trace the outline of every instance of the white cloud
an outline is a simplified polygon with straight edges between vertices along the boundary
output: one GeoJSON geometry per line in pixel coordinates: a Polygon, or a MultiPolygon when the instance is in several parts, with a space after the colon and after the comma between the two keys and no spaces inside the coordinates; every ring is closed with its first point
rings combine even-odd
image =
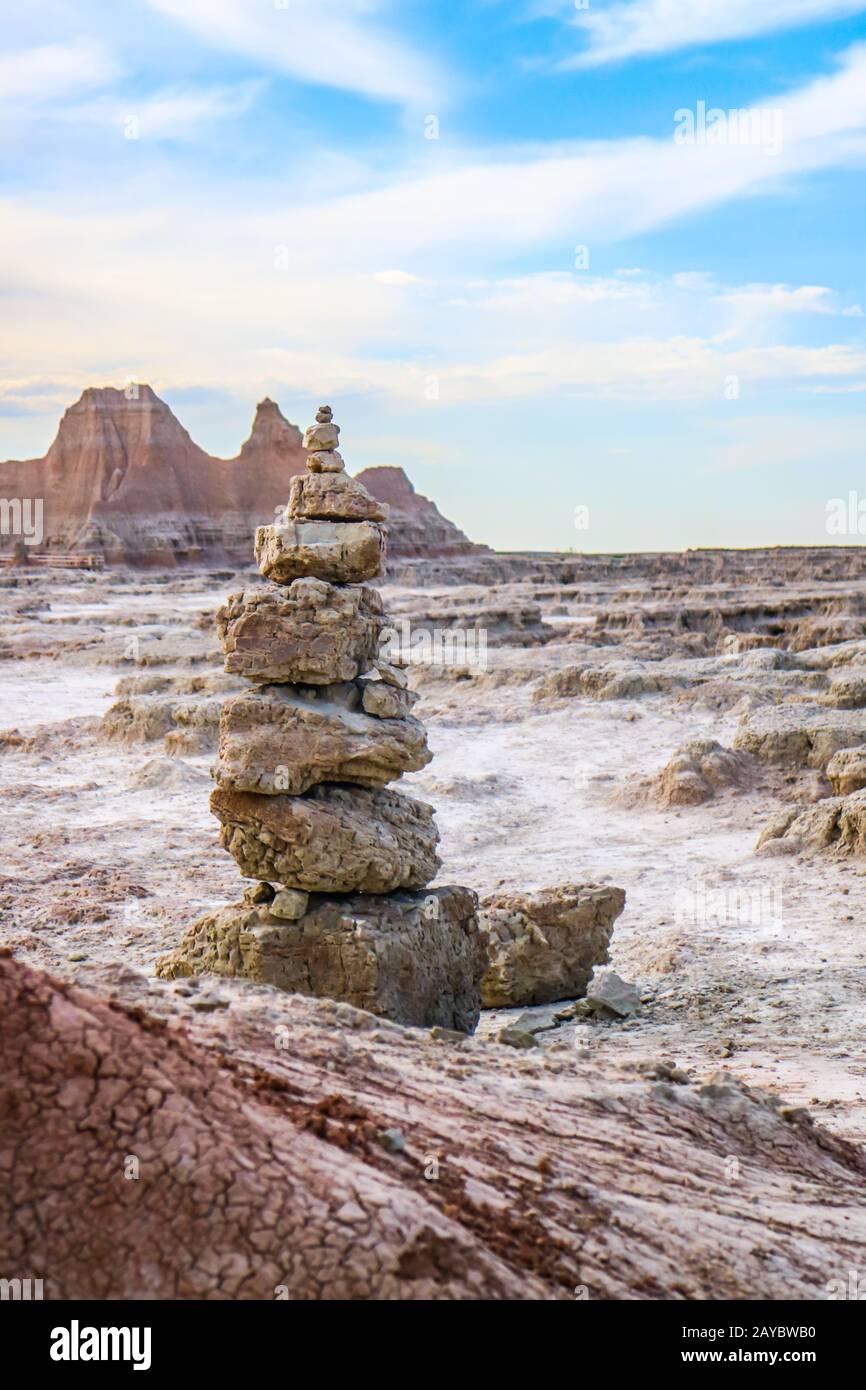
{"type": "Polygon", "coordinates": [[[577,12],[573,21],[587,35],[588,48],[567,62],[566,66],[591,66],[641,55],[658,54],[693,46],[754,36],[798,25],[824,21],[856,13],[866,8],[863,0],[621,0],[603,9],[593,6],[577,12]]]}
{"type": "Polygon", "coordinates": [[[262,89],[262,81],[254,81],[224,86],[189,89],[175,88],[161,90],[139,99],[104,98],[66,108],[63,118],[75,122],[84,120],[118,127],[131,139],[167,139],[182,141],[194,135],[202,125],[241,114],[248,110],[262,89]]]}
{"type": "Polygon", "coordinates": [[[409,272],[398,269],[390,269],[374,273],[373,278],[377,283],[393,286],[405,286],[422,283],[419,277],[409,272]]]}
{"type": "Polygon", "coordinates": [[[707,271],[685,271],[675,273],[672,278],[674,286],[680,290],[703,292],[712,288],[715,282],[712,273],[707,271]]]}
{"type": "Polygon", "coordinates": [[[641,307],[651,304],[655,291],[650,284],[633,280],[558,272],[541,272],[533,274],[487,282],[472,282],[468,287],[473,293],[460,295],[448,301],[453,306],[480,309],[530,310],[534,313],[615,302],[641,307]]]}
{"type": "Polygon", "coordinates": [[[282,72],[306,82],[355,91],[371,97],[397,101],[415,108],[444,97],[444,83],[431,64],[378,23],[377,15],[383,8],[382,0],[288,0],[280,7],[272,0],[148,0],[152,7],[191,30],[203,42],[246,57],[270,70],[282,72]]]}
{"type": "Polygon", "coordinates": [[[785,284],[751,284],[742,287],[729,289],[717,297],[720,302],[736,305],[752,311],[777,313],[790,312],[808,312],[826,314],[834,312],[832,305],[832,290],[822,286],[802,286],[795,288],[785,284]]]}
{"type": "Polygon", "coordinates": [[[734,306],[748,315],[759,316],[801,312],[857,318],[864,316],[862,310],[858,304],[840,308],[837,294],[829,287],[808,285],[793,287],[783,283],[775,284],[752,283],[744,286],[726,288],[714,297],[718,302],[734,306]]]}
{"type": "Polygon", "coordinates": [[[559,243],[570,264],[572,247],[632,236],[737,197],[772,191],[793,176],[866,159],[866,45],[858,45],[843,54],[837,71],[771,102],[781,112],[784,138],[780,153],[771,158],[760,146],[732,144],[713,146],[676,144],[672,112],[671,139],[622,139],[476,159],[465,157],[432,174],[406,174],[378,187],[292,207],[297,255],[355,263],[375,253],[379,264],[385,256],[412,270],[411,258],[446,248],[459,248],[465,263],[475,255],[486,262],[498,252],[559,243]]]}
{"type": "MultiPolygon", "coordinates": [[[[16,293],[14,328],[7,314],[0,327],[0,359],[16,363],[15,377],[65,383],[73,362],[76,389],[93,380],[150,379],[156,388],[209,385],[237,394],[356,391],[419,404],[429,375],[439,378],[443,402],[540,397],[565,389],[575,396],[643,400],[720,400],[725,376],[740,375],[744,390],[858,390],[866,375],[866,355],[852,346],[827,341],[835,319],[815,314],[808,347],[780,340],[800,319],[777,309],[810,309],[838,301],[822,286],[719,285],[707,270],[683,271],[668,280],[571,271],[574,243],[596,244],[774,184],[767,181],[863,156],[866,119],[866,49],[855,49],[837,73],[783,99],[787,115],[785,148],[775,161],[751,149],[681,147],[670,140],[616,141],[452,162],[425,176],[406,174],[339,198],[308,189],[303,204],[281,170],[245,187],[173,182],[161,170],[110,182],[98,203],[90,187],[57,198],[10,196],[0,204],[0,281],[16,293]],[[562,251],[543,259],[563,270],[496,275],[497,264],[551,243],[562,251]]],[[[203,112],[175,95],[154,98],[164,131],[203,112]]],[[[695,242],[694,263],[706,265],[707,245],[695,242]]]]}
{"type": "Polygon", "coordinates": [[[49,102],[107,84],[119,74],[119,68],[109,51],[100,41],[80,40],[69,44],[51,44],[0,55],[0,102],[4,105],[21,102],[49,102]]]}

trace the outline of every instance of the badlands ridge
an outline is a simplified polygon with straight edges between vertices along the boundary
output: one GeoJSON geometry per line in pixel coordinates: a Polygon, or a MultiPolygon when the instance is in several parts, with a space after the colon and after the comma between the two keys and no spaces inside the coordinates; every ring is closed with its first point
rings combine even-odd
{"type": "MultiPolygon", "coordinates": [[[[287,450],[262,518],[238,460],[220,465],[239,480],[213,563],[117,566],[99,571],[10,566],[2,571],[4,688],[0,990],[4,1067],[0,1148],[0,1242],[21,1277],[45,1278],[47,1298],[831,1298],[862,1261],[866,1232],[863,1141],[866,1136],[866,941],[858,880],[866,870],[866,574],[860,547],[618,556],[493,554],[462,540],[397,555],[361,603],[350,578],[289,577],[285,538],[260,543],[267,580],[249,562],[252,531],[295,495],[292,427],[271,419],[287,450]],[[332,951],[322,998],[296,973],[287,990],[251,968],[246,946],[216,921],[231,904],[253,944],[307,918],[332,936],[340,891],[349,916],[382,902],[381,941],[401,922],[399,900],[455,893],[483,932],[487,960],[463,979],[481,1001],[444,1021],[400,1014],[418,990],[350,998],[332,951]],[[264,803],[305,810],[348,782],[357,807],[383,797],[434,810],[439,844],[423,811],[424,858],[405,890],[377,859],[367,889],[285,886],[294,873],[262,819],[264,803]],[[396,630],[450,634],[446,660],[421,645],[400,677],[372,679],[346,645],[352,632],[368,665],[371,633],[386,612],[396,630]],[[324,642],[305,654],[237,641],[246,614],[282,623],[295,595],[317,608],[324,642]],[[270,781],[272,740],[280,740],[285,785],[270,781]],[[252,897],[237,905],[239,867],[252,897]],[[229,533],[247,548],[230,562],[229,533]],[[310,696],[317,682],[344,700],[310,696]]],[[[94,504],[92,465],[71,471],[91,519],[134,547],[136,489],[113,511],[110,506],[148,465],[131,455],[125,475],[94,504]]],[[[334,838],[299,871],[328,872],[334,838]]],[[[205,490],[215,460],[188,472],[205,490]]],[[[446,954],[423,969],[450,970],[446,954]]]]}

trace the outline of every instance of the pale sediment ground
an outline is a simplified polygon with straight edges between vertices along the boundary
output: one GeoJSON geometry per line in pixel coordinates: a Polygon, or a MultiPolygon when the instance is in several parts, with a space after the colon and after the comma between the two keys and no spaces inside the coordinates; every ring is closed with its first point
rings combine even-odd
{"type": "MultiPolygon", "coordinates": [[[[658,769],[685,738],[711,737],[728,743],[737,718],[697,717],[650,709],[645,701],[567,709],[531,717],[518,725],[432,729],[432,768],[407,780],[438,806],[447,876],[486,891],[598,880],[626,888],[626,909],[614,928],[610,966],[639,987],[645,999],[639,1019],[613,1025],[585,1024],[556,1031],[603,1057],[662,1057],[700,1075],[722,1068],[809,1106],[849,1134],[866,1135],[866,1051],[861,1043],[866,1015],[866,919],[861,900],[863,870],[851,864],[755,857],[755,841],[775,802],[758,792],[727,803],[674,809],[616,804],[611,793],[658,769]],[[472,792],[488,775],[497,779],[477,800],[472,792]]],[[[485,1016],[482,1033],[496,1025],[485,1016]]]]}
{"type": "MultiPolygon", "coordinates": [[[[728,613],[701,632],[644,620],[659,596],[611,579],[600,592],[534,594],[531,584],[385,593],[398,613],[435,613],[436,604],[470,615],[483,601],[496,638],[486,677],[461,681],[455,669],[416,672],[434,761],[404,785],[435,805],[442,837],[441,883],[457,882],[485,892],[601,880],[626,889],[626,909],[614,928],[611,966],[641,989],[642,1010],[628,1022],[567,1023],[538,1035],[540,1042],[599,1059],[666,1059],[703,1079],[722,1069],[785,1096],[849,1138],[866,1136],[866,922],[859,882],[865,861],[828,855],[766,857],[754,854],[758,833],[786,798],[806,793],[769,782],[719,794],[703,804],[665,807],[640,791],[684,742],[709,738],[729,748],[751,703],[812,700],[830,685],[825,646],[803,647],[813,621],[820,641],[856,644],[860,581],[828,584],[817,596],[806,585],[794,612],[778,617],[778,590],[725,591],[724,603],[758,605],[737,630],[728,613]],[[642,672],[671,674],[672,688],[617,698],[532,698],[542,676],[576,665],[631,671],[637,661],[642,672]],[[800,649],[803,665],[773,669],[736,652],[737,631],[800,649]],[[538,641],[531,614],[520,619],[519,645],[507,645],[508,613],[539,602],[549,641],[538,641]],[[742,687],[700,703],[679,698],[699,678],[742,687]],[[843,608],[828,631],[827,602],[843,608]],[[615,621],[597,623],[600,608],[610,609],[615,621]]],[[[0,754],[4,778],[0,899],[2,939],[23,960],[98,990],[108,969],[118,992],[183,1009],[189,997],[152,980],[154,962],[195,916],[241,895],[236,866],[217,845],[217,824],[207,811],[209,751],[167,750],[162,737],[130,743],[106,739],[100,725],[118,679],[133,676],[206,681],[221,670],[208,615],[249,576],[41,577],[3,591],[3,727],[19,731],[0,754]]],[[[493,1033],[510,1014],[483,1016],[480,1033],[493,1033]]],[[[232,998],[249,987],[234,981],[218,988],[232,998]]]]}

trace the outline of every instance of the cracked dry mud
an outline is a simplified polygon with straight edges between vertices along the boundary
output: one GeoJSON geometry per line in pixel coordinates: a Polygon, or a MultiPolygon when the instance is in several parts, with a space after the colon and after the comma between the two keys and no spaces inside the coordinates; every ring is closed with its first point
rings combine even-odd
{"type": "Polygon", "coordinates": [[[675,1085],[662,1067],[645,1075],[552,1055],[515,1062],[497,1045],[437,1043],[354,1010],[291,996],[285,1010],[284,1042],[247,1002],[234,1017],[229,1047],[220,1028],[173,1026],[53,981],[2,955],[0,959],[0,1034],[3,1044],[0,1237],[6,1259],[27,1278],[49,1271],[47,1296],[90,1298],[572,1299],[579,1285],[601,1298],[718,1296],[815,1297],[843,1261],[854,1262],[866,1234],[862,1187],[866,1164],[854,1146],[815,1131],[806,1118],[759,1100],[735,1082],[675,1085]]]}

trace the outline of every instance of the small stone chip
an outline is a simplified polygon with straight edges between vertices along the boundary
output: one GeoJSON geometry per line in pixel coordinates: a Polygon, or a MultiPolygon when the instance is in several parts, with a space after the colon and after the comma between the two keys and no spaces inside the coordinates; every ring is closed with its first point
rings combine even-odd
{"type": "Polygon", "coordinates": [[[431,1027],[430,1036],[432,1040],[444,1043],[457,1044],[464,1042],[469,1036],[469,1034],[461,1031],[439,1026],[431,1027]]]}
{"type": "Polygon", "coordinates": [[[270,883],[260,881],[245,887],[243,895],[244,901],[252,905],[271,902],[275,896],[275,890],[270,883]]]}
{"type": "Polygon", "coordinates": [[[393,1153],[404,1152],[406,1145],[405,1137],[400,1129],[394,1128],[390,1128],[383,1131],[379,1134],[379,1141],[382,1147],[393,1153]]]}
{"type": "Polygon", "coordinates": [[[309,894],[305,891],[290,889],[281,889],[273,898],[269,906],[270,915],[286,920],[295,921],[302,917],[306,913],[309,901],[309,894]]]}
{"type": "Polygon", "coordinates": [[[499,1030],[495,1036],[495,1040],[501,1044],[520,1049],[536,1048],[538,1044],[534,1035],[522,1029],[506,1026],[499,1030]]]}
{"type": "Polygon", "coordinates": [[[373,667],[379,674],[382,680],[391,685],[403,689],[408,687],[408,678],[404,670],[389,662],[382,659],[376,659],[373,663],[373,667]]]}
{"type": "Polygon", "coordinates": [[[633,1015],[639,1008],[639,992],[635,986],[623,980],[613,971],[607,971],[602,977],[593,979],[588,989],[587,998],[594,1008],[611,1013],[618,1017],[623,1018],[633,1015]]]}

